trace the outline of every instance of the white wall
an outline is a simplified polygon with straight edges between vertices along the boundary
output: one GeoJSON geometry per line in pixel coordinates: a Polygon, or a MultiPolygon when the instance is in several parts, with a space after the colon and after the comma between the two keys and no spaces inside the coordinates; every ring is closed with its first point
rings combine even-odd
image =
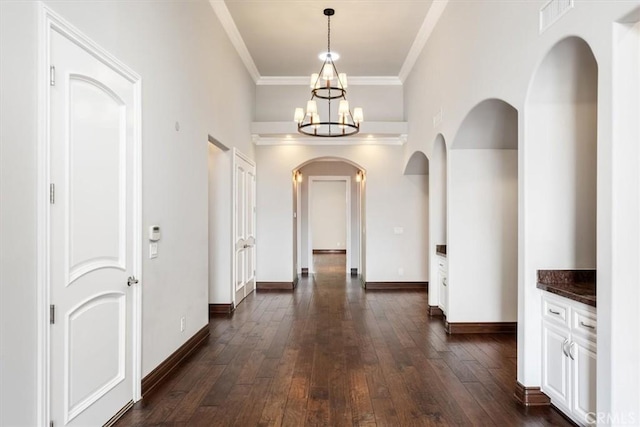
{"type": "Polygon", "coordinates": [[[258,281],[292,281],[293,248],[291,243],[293,231],[290,219],[292,202],[291,175],[292,171],[307,161],[322,157],[336,157],[346,159],[362,167],[366,172],[366,280],[371,281],[428,281],[428,266],[425,261],[428,247],[428,237],[423,213],[427,211],[427,186],[423,176],[404,176],[403,147],[378,145],[342,146],[305,146],[284,144],[276,146],[256,146],[256,157],[259,173],[257,196],[258,223],[257,268],[258,281]],[[394,235],[394,227],[404,227],[404,235],[394,235]],[[398,274],[398,268],[404,268],[403,276],[398,274]]]}
{"type": "Polygon", "coordinates": [[[232,299],[231,257],[232,237],[231,224],[232,220],[231,195],[232,191],[231,186],[232,160],[233,152],[222,150],[209,143],[208,152],[209,186],[209,213],[208,218],[209,232],[208,245],[209,292],[208,303],[230,303],[232,299]]]}
{"type": "Polygon", "coordinates": [[[429,305],[434,306],[438,306],[440,299],[438,282],[438,261],[436,257],[436,245],[447,245],[447,149],[446,144],[442,135],[438,135],[434,144],[429,163],[430,168],[429,181],[429,228],[430,278],[430,283],[435,284],[429,288],[429,305]]]}
{"type": "MultiPolygon", "coordinates": [[[[143,375],[148,373],[207,322],[208,278],[208,213],[207,133],[230,146],[237,146],[251,157],[253,153],[249,131],[253,111],[255,87],[207,2],[52,2],[47,4],[112,54],[142,76],[143,164],[143,231],[151,224],[160,224],[163,232],[158,259],[148,260],[147,245],[143,243],[143,375]],[[180,334],[179,318],[187,316],[186,331],[180,334]],[[179,133],[174,127],[176,121],[180,122],[179,133]]],[[[15,426],[36,425],[36,240],[35,234],[37,98],[36,91],[38,2],[2,2],[0,6],[1,96],[1,196],[0,219],[1,251],[1,316],[0,328],[2,355],[0,390],[0,425],[15,426]]]]}
{"type": "Polygon", "coordinates": [[[358,261],[360,254],[358,230],[360,221],[358,209],[359,189],[360,185],[355,179],[358,168],[346,162],[330,161],[324,161],[312,162],[303,166],[300,170],[304,177],[301,185],[301,267],[308,267],[308,198],[309,176],[351,176],[351,182],[351,248],[352,251],[350,268],[359,268],[358,261]]]}
{"type": "Polygon", "coordinates": [[[535,142],[529,140],[524,117],[528,114],[525,103],[534,72],[546,54],[556,42],[568,36],[580,36],[589,44],[598,63],[597,178],[598,308],[599,337],[598,344],[598,411],[616,414],[633,413],[640,420],[640,391],[634,385],[640,380],[637,368],[630,370],[633,380],[629,381],[622,366],[637,366],[637,352],[640,342],[640,323],[630,320],[637,319],[626,296],[633,298],[636,315],[640,302],[637,291],[630,284],[640,282],[640,269],[627,269],[628,261],[640,259],[640,235],[636,232],[638,214],[628,213],[629,206],[637,206],[640,198],[636,183],[640,178],[640,160],[633,145],[635,131],[630,131],[620,107],[626,104],[613,99],[614,89],[623,84],[613,76],[625,75],[628,80],[633,72],[621,72],[621,67],[633,67],[633,62],[623,58],[639,54],[621,34],[630,32],[614,22],[638,22],[637,2],[596,2],[577,0],[574,8],[544,33],[539,35],[538,19],[541,2],[449,2],[441,18],[404,85],[405,118],[410,124],[408,143],[405,149],[405,160],[418,149],[431,156],[433,143],[440,132],[448,142],[453,139],[468,112],[482,100],[493,98],[505,100],[518,110],[519,215],[518,340],[518,381],[526,386],[540,386],[540,347],[524,341],[539,334],[539,291],[529,282],[525,283],[525,272],[534,269],[527,250],[530,240],[537,231],[530,226],[532,213],[524,209],[532,203],[527,190],[532,166],[527,162],[528,150],[535,142]],[[433,126],[432,118],[442,108],[444,120],[441,124],[433,126]],[[474,40],[451,49],[451,40],[474,40]],[[613,48],[627,50],[614,58],[613,48]],[[618,307],[624,308],[622,315],[618,307]]]}
{"type": "Polygon", "coordinates": [[[587,45],[581,40],[573,38],[563,41],[552,50],[536,72],[527,104],[526,119],[526,129],[528,142],[526,164],[530,173],[527,187],[530,203],[527,209],[530,214],[530,225],[533,231],[529,248],[534,252],[531,262],[536,269],[561,269],[596,268],[596,217],[597,189],[596,185],[597,167],[597,65],[587,45]]]}
{"type": "Polygon", "coordinates": [[[518,250],[517,221],[518,216],[517,205],[518,175],[516,150],[465,150],[449,150],[450,165],[449,214],[449,238],[447,250],[449,296],[448,301],[447,322],[513,322],[517,320],[517,254],[518,250]]]}
{"type": "Polygon", "coordinates": [[[310,207],[309,211],[311,222],[311,235],[312,249],[345,249],[347,236],[347,223],[346,219],[347,213],[347,181],[333,181],[315,180],[311,182],[310,203],[310,207]]]}

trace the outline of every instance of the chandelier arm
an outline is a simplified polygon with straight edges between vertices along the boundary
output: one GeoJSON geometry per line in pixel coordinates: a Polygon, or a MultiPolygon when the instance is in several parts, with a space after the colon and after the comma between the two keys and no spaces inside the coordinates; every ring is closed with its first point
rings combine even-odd
{"type": "MultiPolygon", "coordinates": [[[[343,125],[344,127],[341,133],[319,133],[317,128],[313,127],[314,124],[308,123],[304,124],[298,124],[298,132],[305,135],[319,137],[325,137],[332,138],[355,135],[355,134],[359,133],[360,127],[358,124],[347,123],[343,125]],[[311,131],[308,129],[311,128],[311,131]]],[[[329,127],[342,125],[335,122],[321,122],[314,125],[323,126],[329,126],[329,127]]]]}

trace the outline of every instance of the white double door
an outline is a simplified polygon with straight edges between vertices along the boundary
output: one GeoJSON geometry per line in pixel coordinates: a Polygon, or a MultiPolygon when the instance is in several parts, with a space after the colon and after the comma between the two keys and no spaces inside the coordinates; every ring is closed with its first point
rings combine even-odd
{"type": "Polygon", "coordinates": [[[255,225],[256,221],[255,203],[256,175],[256,165],[248,158],[234,149],[234,178],[233,183],[234,193],[234,300],[236,305],[254,290],[256,285],[255,273],[256,247],[255,225]]]}
{"type": "Polygon", "coordinates": [[[134,399],[132,323],[133,293],[139,248],[135,243],[137,209],[134,205],[134,198],[139,196],[135,176],[137,169],[135,162],[136,96],[137,84],[100,59],[87,47],[52,29],[50,33],[50,53],[51,77],[49,92],[50,226],[49,265],[50,299],[52,315],[50,330],[50,418],[55,425],[79,426],[102,425],[134,399]]]}

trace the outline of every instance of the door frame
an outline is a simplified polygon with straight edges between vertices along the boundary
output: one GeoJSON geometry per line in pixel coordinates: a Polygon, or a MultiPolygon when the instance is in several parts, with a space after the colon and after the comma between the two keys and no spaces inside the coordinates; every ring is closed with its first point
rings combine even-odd
{"type": "Polygon", "coordinates": [[[309,180],[307,206],[307,245],[309,273],[314,273],[313,258],[312,225],[312,196],[313,192],[312,189],[315,181],[346,181],[346,252],[346,272],[350,274],[352,250],[351,239],[351,208],[351,176],[310,176],[309,180]]]}
{"type": "MultiPolygon", "coordinates": [[[[232,168],[231,172],[232,176],[232,186],[231,190],[232,194],[231,213],[231,298],[234,307],[237,305],[236,300],[236,291],[235,287],[237,275],[236,238],[237,217],[236,213],[237,199],[237,178],[236,174],[237,160],[238,157],[252,166],[255,172],[256,180],[257,178],[257,170],[256,163],[250,158],[234,147],[233,152],[232,168]]],[[[254,263],[257,267],[257,250],[255,244],[252,250],[254,251],[254,263]]],[[[257,241],[257,218],[255,218],[255,227],[254,232],[256,236],[256,243],[257,241]]],[[[254,207],[255,205],[255,199],[257,196],[254,191],[254,207]]],[[[256,213],[254,211],[253,215],[255,217],[256,213]]],[[[257,280],[254,274],[254,280],[257,280]]]]}
{"type": "Polygon", "coordinates": [[[50,211],[49,194],[50,172],[50,87],[49,80],[51,35],[54,31],[64,36],[132,83],[134,94],[133,172],[131,187],[133,192],[132,209],[133,220],[132,231],[134,236],[132,240],[132,273],[140,282],[132,287],[132,397],[133,402],[141,399],[142,362],[141,353],[142,329],[141,307],[143,278],[142,273],[142,185],[142,173],[141,150],[142,143],[141,114],[141,77],[80,31],[74,26],[43,3],[39,1],[38,22],[38,102],[37,181],[37,256],[36,264],[37,288],[37,420],[39,425],[50,425],[50,330],[49,317],[50,295],[50,211]]]}

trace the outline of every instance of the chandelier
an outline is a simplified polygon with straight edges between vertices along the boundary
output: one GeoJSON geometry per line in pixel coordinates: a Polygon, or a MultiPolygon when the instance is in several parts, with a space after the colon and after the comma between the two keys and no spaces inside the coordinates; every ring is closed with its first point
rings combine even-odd
{"type": "Polygon", "coordinates": [[[360,125],[363,121],[363,108],[354,108],[352,113],[350,109],[348,100],[346,99],[347,77],[346,73],[338,73],[334,61],[340,56],[331,52],[330,25],[330,19],[335,13],[334,9],[328,8],[323,10],[328,22],[327,51],[319,56],[323,63],[319,73],[312,74],[310,80],[311,98],[307,103],[306,112],[301,108],[295,108],[294,120],[298,126],[298,132],[306,135],[320,137],[340,137],[354,135],[360,131],[360,125]],[[326,101],[326,106],[320,112],[317,100],[326,101]],[[328,115],[326,120],[321,120],[320,113],[328,115]]]}

